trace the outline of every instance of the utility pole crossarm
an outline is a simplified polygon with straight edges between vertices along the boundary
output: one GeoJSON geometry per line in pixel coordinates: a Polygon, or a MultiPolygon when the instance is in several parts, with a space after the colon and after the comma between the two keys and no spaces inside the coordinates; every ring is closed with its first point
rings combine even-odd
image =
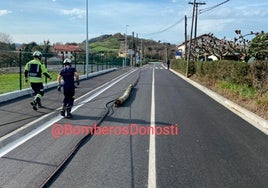
{"type": "Polygon", "coordinates": [[[205,5],[207,3],[203,2],[190,2],[187,4],[191,4],[194,5],[192,4],[201,5],[205,5]]]}

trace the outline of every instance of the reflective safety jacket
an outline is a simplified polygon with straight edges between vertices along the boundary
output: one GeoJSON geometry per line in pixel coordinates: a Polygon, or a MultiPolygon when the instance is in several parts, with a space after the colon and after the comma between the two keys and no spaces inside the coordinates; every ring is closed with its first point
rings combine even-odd
{"type": "Polygon", "coordinates": [[[24,71],[25,77],[25,79],[28,79],[29,77],[29,82],[32,83],[41,83],[43,82],[42,75],[44,75],[48,78],[52,78],[51,77],[48,72],[44,64],[40,61],[37,59],[33,59],[26,64],[25,69],[25,73],[24,71]]]}

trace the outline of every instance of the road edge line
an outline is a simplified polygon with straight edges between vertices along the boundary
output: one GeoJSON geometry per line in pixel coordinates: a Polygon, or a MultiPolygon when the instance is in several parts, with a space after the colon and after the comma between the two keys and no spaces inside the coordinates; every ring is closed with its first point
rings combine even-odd
{"type": "Polygon", "coordinates": [[[217,102],[224,106],[231,111],[252,125],[256,128],[263,132],[264,134],[268,135],[268,121],[261,117],[257,115],[242,107],[226,98],[213,91],[202,85],[186,77],[180,73],[177,72],[172,69],[169,70],[178,76],[204,93],[213,99],[217,102]]]}
{"type": "MultiPolygon", "coordinates": [[[[156,168],[155,153],[155,135],[153,132],[151,135],[150,133],[149,146],[149,156],[148,173],[148,188],[156,188],[156,168]]],[[[151,106],[151,113],[150,126],[154,128],[152,129],[155,129],[155,93],[154,74],[155,72],[153,67],[152,82],[152,89],[151,106]]]]}

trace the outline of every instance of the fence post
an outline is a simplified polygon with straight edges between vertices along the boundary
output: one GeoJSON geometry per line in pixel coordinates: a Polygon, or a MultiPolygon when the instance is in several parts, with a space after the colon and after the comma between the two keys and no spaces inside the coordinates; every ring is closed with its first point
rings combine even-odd
{"type": "Polygon", "coordinates": [[[84,68],[84,76],[86,73],[86,65],[85,60],[86,62],[86,54],[84,57],[85,62],[84,60],[83,66],[84,64],[83,70],[84,68]]]}
{"type": "Polygon", "coordinates": [[[62,67],[64,67],[64,64],[63,64],[65,56],[64,58],[64,52],[62,50],[61,54],[62,52],[62,67]]]}
{"type": "Polygon", "coordinates": [[[19,53],[19,73],[20,77],[19,75],[20,82],[19,80],[20,84],[20,90],[22,90],[22,53],[20,48],[19,53]]]}
{"type": "MultiPolygon", "coordinates": [[[[48,52],[46,50],[45,55],[45,66],[47,69],[47,58],[48,52]]],[[[45,77],[45,83],[47,87],[47,77],[45,77]]]]}
{"type": "Polygon", "coordinates": [[[77,55],[75,51],[74,54],[74,58],[75,68],[76,70],[77,57],[77,55]]]}

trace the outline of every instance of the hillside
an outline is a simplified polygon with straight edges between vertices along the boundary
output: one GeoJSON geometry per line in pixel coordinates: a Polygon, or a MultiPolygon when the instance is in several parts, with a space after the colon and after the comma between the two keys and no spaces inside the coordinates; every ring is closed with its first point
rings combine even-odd
{"type": "MultiPolygon", "coordinates": [[[[144,57],[157,59],[161,59],[166,56],[167,48],[168,50],[168,55],[172,57],[175,53],[176,49],[176,44],[162,43],[160,41],[156,41],[147,39],[144,39],[133,37],[129,35],[127,37],[127,41],[128,49],[133,49],[136,51],[143,51],[144,57]]],[[[117,33],[113,35],[103,35],[89,40],[89,47],[91,52],[96,53],[102,52],[103,53],[116,53],[116,54],[125,52],[125,37],[122,33],[117,33]]],[[[83,46],[85,46],[85,42],[83,42],[83,46]]]]}

